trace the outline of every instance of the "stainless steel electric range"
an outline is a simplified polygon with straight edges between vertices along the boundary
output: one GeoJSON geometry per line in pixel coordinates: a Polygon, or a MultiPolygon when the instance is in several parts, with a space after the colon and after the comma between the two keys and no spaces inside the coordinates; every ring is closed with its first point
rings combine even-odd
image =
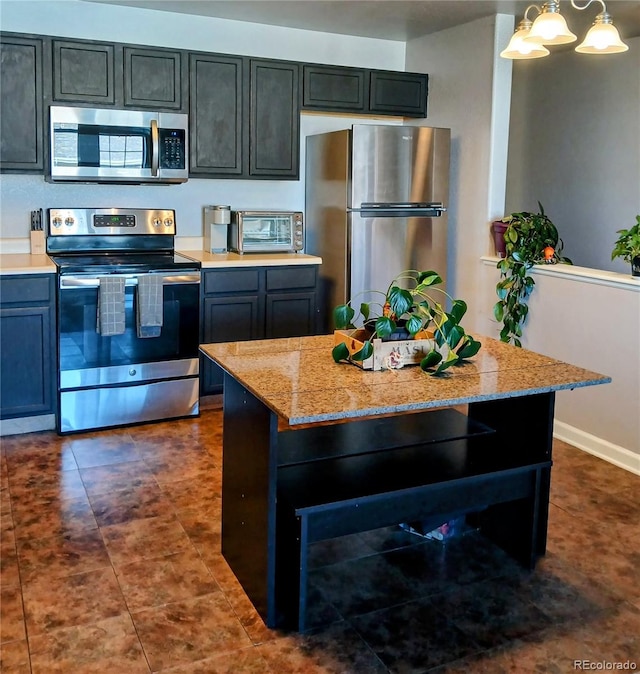
{"type": "Polygon", "coordinates": [[[168,210],[107,208],[103,209],[48,209],[47,252],[57,266],[58,403],[58,433],[65,433],[195,415],[199,414],[199,332],[200,264],[174,252],[174,239],[176,232],[175,211],[168,210]]]}

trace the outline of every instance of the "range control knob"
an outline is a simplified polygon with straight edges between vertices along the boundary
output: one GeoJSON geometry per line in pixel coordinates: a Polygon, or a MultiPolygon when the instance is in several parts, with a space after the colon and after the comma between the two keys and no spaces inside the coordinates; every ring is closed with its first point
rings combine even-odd
{"type": "Polygon", "coordinates": [[[157,218],[156,217],[153,221],[153,226],[156,227],[160,227],[162,223],[161,219],[157,218]]]}
{"type": "Polygon", "coordinates": [[[73,217],[69,216],[66,218],[65,219],[65,225],[68,227],[72,227],[75,223],[75,221],[73,217]]]}
{"type": "Polygon", "coordinates": [[[164,221],[164,226],[167,227],[171,227],[173,226],[173,222],[172,218],[166,218],[164,221]]]}
{"type": "Polygon", "coordinates": [[[52,221],[52,223],[53,227],[58,228],[60,228],[62,225],[62,218],[58,216],[55,216],[52,221]]]}

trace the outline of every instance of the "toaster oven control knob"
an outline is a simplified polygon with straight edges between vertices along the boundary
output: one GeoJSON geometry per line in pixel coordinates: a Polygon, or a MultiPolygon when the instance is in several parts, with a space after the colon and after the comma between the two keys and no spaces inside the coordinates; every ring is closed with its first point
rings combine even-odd
{"type": "Polygon", "coordinates": [[[68,227],[72,227],[75,223],[74,218],[70,216],[66,217],[68,218],[65,218],[65,225],[68,227]]]}
{"type": "Polygon", "coordinates": [[[166,218],[164,221],[164,226],[167,227],[172,227],[173,225],[173,220],[170,218],[166,218]]]}
{"type": "Polygon", "coordinates": [[[62,225],[62,218],[58,216],[55,216],[52,221],[52,223],[53,227],[58,228],[60,228],[62,225]]]}

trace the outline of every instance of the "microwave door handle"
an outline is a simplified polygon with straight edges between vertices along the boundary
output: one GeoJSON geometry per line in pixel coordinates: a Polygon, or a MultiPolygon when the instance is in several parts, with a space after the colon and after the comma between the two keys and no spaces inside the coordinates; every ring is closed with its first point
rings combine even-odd
{"type": "Polygon", "coordinates": [[[151,168],[151,172],[152,176],[158,176],[159,170],[159,141],[158,124],[156,119],[151,120],[151,133],[152,145],[151,168]]]}

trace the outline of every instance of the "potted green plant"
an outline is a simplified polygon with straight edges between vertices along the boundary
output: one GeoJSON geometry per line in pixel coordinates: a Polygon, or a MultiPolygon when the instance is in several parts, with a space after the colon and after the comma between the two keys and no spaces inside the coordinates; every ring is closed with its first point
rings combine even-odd
{"type": "Polygon", "coordinates": [[[628,229],[622,229],[615,232],[619,235],[612,252],[611,259],[620,258],[631,264],[632,270],[632,276],[640,277],[640,215],[637,215],[635,225],[628,229]]]}
{"type": "Polygon", "coordinates": [[[419,362],[421,369],[431,374],[438,375],[451,366],[476,355],[482,344],[466,333],[460,322],[467,310],[467,305],[463,300],[453,299],[441,288],[436,287],[444,282],[436,271],[406,270],[397,275],[391,282],[386,291],[368,291],[380,295],[381,302],[364,302],[360,304],[358,315],[352,306],[353,298],[347,303],[336,307],[333,312],[336,329],[354,330],[356,321],[364,323],[366,336],[359,351],[351,353],[344,342],[336,344],[332,352],[335,362],[363,362],[372,356],[374,351],[373,339],[390,340],[399,328],[406,330],[406,338],[411,339],[428,334],[433,340],[431,348],[419,362]],[[447,299],[451,301],[451,307],[448,311],[443,304],[447,299]],[[442,298],[440,303],[432,291],[440,292],[442,298]]]}
{"type": "Polygon", "coordinates": [[[497,321],[503,323],[500,335],[501,341],[521,346],[523,324],[528,314],[528,300],[535,284],[534,277],[529,273],[534,264],[543,263],[551,264],[558,263],[572,264],[570,259],[562,255],[563,243],[554,224],[544,212],[542,205],[538,201],[539,213],[523,212],[513,213],[502,219],[508,225],[504,234],[505,246],[505,256],[496,264],[501,274],[496,289],[499,300],[494,306],[494,315],[497,321]]]}

